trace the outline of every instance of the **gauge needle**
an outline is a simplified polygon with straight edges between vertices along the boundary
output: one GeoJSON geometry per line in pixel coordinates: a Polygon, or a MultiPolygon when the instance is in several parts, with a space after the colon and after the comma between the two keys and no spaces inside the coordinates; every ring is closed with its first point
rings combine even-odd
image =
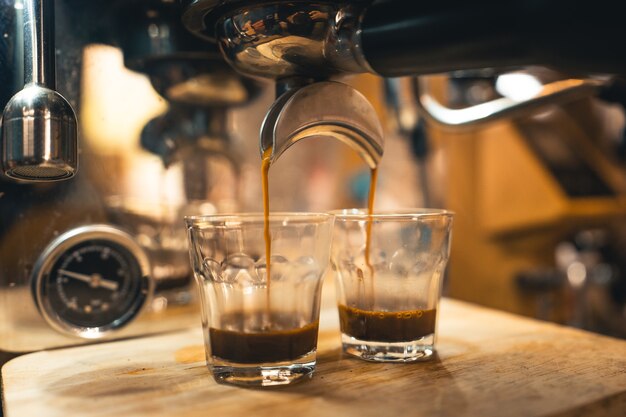
{"type": "Polygon", "coordinates": [[[93,288],[102,287],[114,291],[118,289],[119,284],[115,281],[109,280],[102,278],[99,274],[95,274],[89,275],[66,270],[62,269],[59,269],[59,272],[68,277],[76,279],[90,284],[93,288]]]}

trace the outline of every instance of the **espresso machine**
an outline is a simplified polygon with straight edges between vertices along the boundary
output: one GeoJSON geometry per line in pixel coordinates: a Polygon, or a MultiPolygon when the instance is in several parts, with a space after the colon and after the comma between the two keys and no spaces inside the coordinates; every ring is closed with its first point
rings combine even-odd
{"type": "Polygon", "coordinates": [[[182,215],[236,210],[240,166],[236,152],[230,141],[229,110],[251,103],[260,92],[259,82],[241,77],[229,68],[216,49],[190,34],[180,23],[182,8],[172,1],[121,1],[111,2],[3,0],[0,4],[0,20],[3,33],[0,43],[2,130],[3,177],[0,181],[0,349],[2,360],[31,351],[175,330],[197,325],[197,305],[188,256],[182,215]],[[94,43],[121,48],[125,67],[146,77],[166,109],[145,124],[128,159],[147,155],[160,162],[159,175],[175,177],[179,198],[174,203],[165,195],[159,204],[128,198],[116,181],[137,173],[124,174],[115,160],[95,150],[80,120],[84,75],[83,50],[94,43]]]}
{"type": "Polygon", "coordinates": [[[351,74],[370,73],[385,77],[411,76],[485,68],[507,71],[542,64],[571,76],[545,84],[534,96],[519,100],[501,97],[486,105],[464,109],[447,108],[417,82],[415,93],[418,107],[426,119],[455,128],[528,112],[545,105],[603,93],[626,73],[626,55],[618,53],[626,31],[616,1],[601,0],[582,9],[565,2],[459,1],[419,3],[397,0],[380,1],[120,0],[0,0],[0,102],[4,108],[1,131],[3,176],[0,185],[0,350],[11,354],[170,330],[196,323],[195,303],[189,290],[190,272],[175,268],[181,258],[176,233],[120,200],[103,194],[96,184],[107,174],[107,166],[82,143],[80,124],[81,66],[84,47],[97,42],[122,48],[125,66],[148,76],[153,87],[168,103],[168,111],[147,123],[141,135],[142,150],[158,156],[165,168],[181,165],[185,205],[175,208],[175,217],[209,206],[218,207],[210,159],[220,159],[237,178],[236,160],[228,143],[227,110],[251,102],[259,91],[259,78],[274,80],[276,95],[261,130],[260,152],[271,150],[272,161],[298,140],[316,136],[330,136],[355,148],[371,168],[376,166],[383,154],[382,127],[370,103],[358,91],[336,80],[351,74]]]}

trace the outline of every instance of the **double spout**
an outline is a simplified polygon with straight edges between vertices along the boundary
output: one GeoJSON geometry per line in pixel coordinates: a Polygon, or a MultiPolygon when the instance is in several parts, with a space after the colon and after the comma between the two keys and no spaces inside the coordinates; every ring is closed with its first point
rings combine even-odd
{"type": "Polygon", "coordinates": [[[303,139],[318,137],[337,139],[355,150],[372,169],[377,167],[383,154],[383,130],[374,108],[364,96],[354,88],[340,82],[324,81],[286,91],[273,104],[267,114],[261,127],[260,142],[261,156],[270,151],[270,163],[274,162],[286,149],[303,139]]]}

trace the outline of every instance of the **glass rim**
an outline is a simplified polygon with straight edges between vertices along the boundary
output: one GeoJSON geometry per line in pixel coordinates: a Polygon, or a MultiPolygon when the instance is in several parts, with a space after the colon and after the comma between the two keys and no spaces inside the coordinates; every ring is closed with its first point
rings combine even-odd
{"type": "MultiPolygon", "coordinates": [[[[227,213],[203,215],[196,215],[184,216],[184,220],[188,227],[194,227],[204,225],[213,225],[228,226],[230,224],[234,225],[258,223],[263,223],[265,218],[263,212],[246,212],[244,213],[227,213]]],[[[324,212],[270,212],[268,217],[271,222],[287,222],[291,224],[316,223],[322,223],[335,218],[332,214],[324,212]]]]}
{"type": "Polygon", "coordinates": [[[367,208],[351,208],[347,209],[341,209],[329,211],[330,214],[334,215],[337,220],[365,220],[369,219],[378,220],[410,220],[434,218],[442,217],[447,218],[453,218],[455,213],[451,210],[431,208],[410,208],[404,209],[375,211],[370,215],[367,208]]]}

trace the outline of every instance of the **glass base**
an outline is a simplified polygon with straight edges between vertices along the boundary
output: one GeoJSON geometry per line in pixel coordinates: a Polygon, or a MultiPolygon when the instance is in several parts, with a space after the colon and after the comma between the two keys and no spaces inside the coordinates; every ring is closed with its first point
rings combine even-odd
{"type": "Polygon", "coordinates": [[[214,357],[213,364],[209,366],[215,380],[219,383],[231,384],[250,387],[264,387],[286,385],[302,380],[311,379],[316,365],[315,354],[312,355],[306,355],[309,359],[313,355],[313,359],[308,361],[295,363],[282,362],[274,364],[265,363],[261,365],[257,365],[233,363],[227,362],[214,357]]]}
{"type": "Polygon", "coordinates": [[[342,333],[342,343],[343,351],[348,354],[367,361],[378,362],[387,362],[406,363],[420,361],[426,361],[432,358],[435,352],[434,345],[434,334],[429,335],[413,341],[392,343],[388,342],[363,341],[342,333]]]}

